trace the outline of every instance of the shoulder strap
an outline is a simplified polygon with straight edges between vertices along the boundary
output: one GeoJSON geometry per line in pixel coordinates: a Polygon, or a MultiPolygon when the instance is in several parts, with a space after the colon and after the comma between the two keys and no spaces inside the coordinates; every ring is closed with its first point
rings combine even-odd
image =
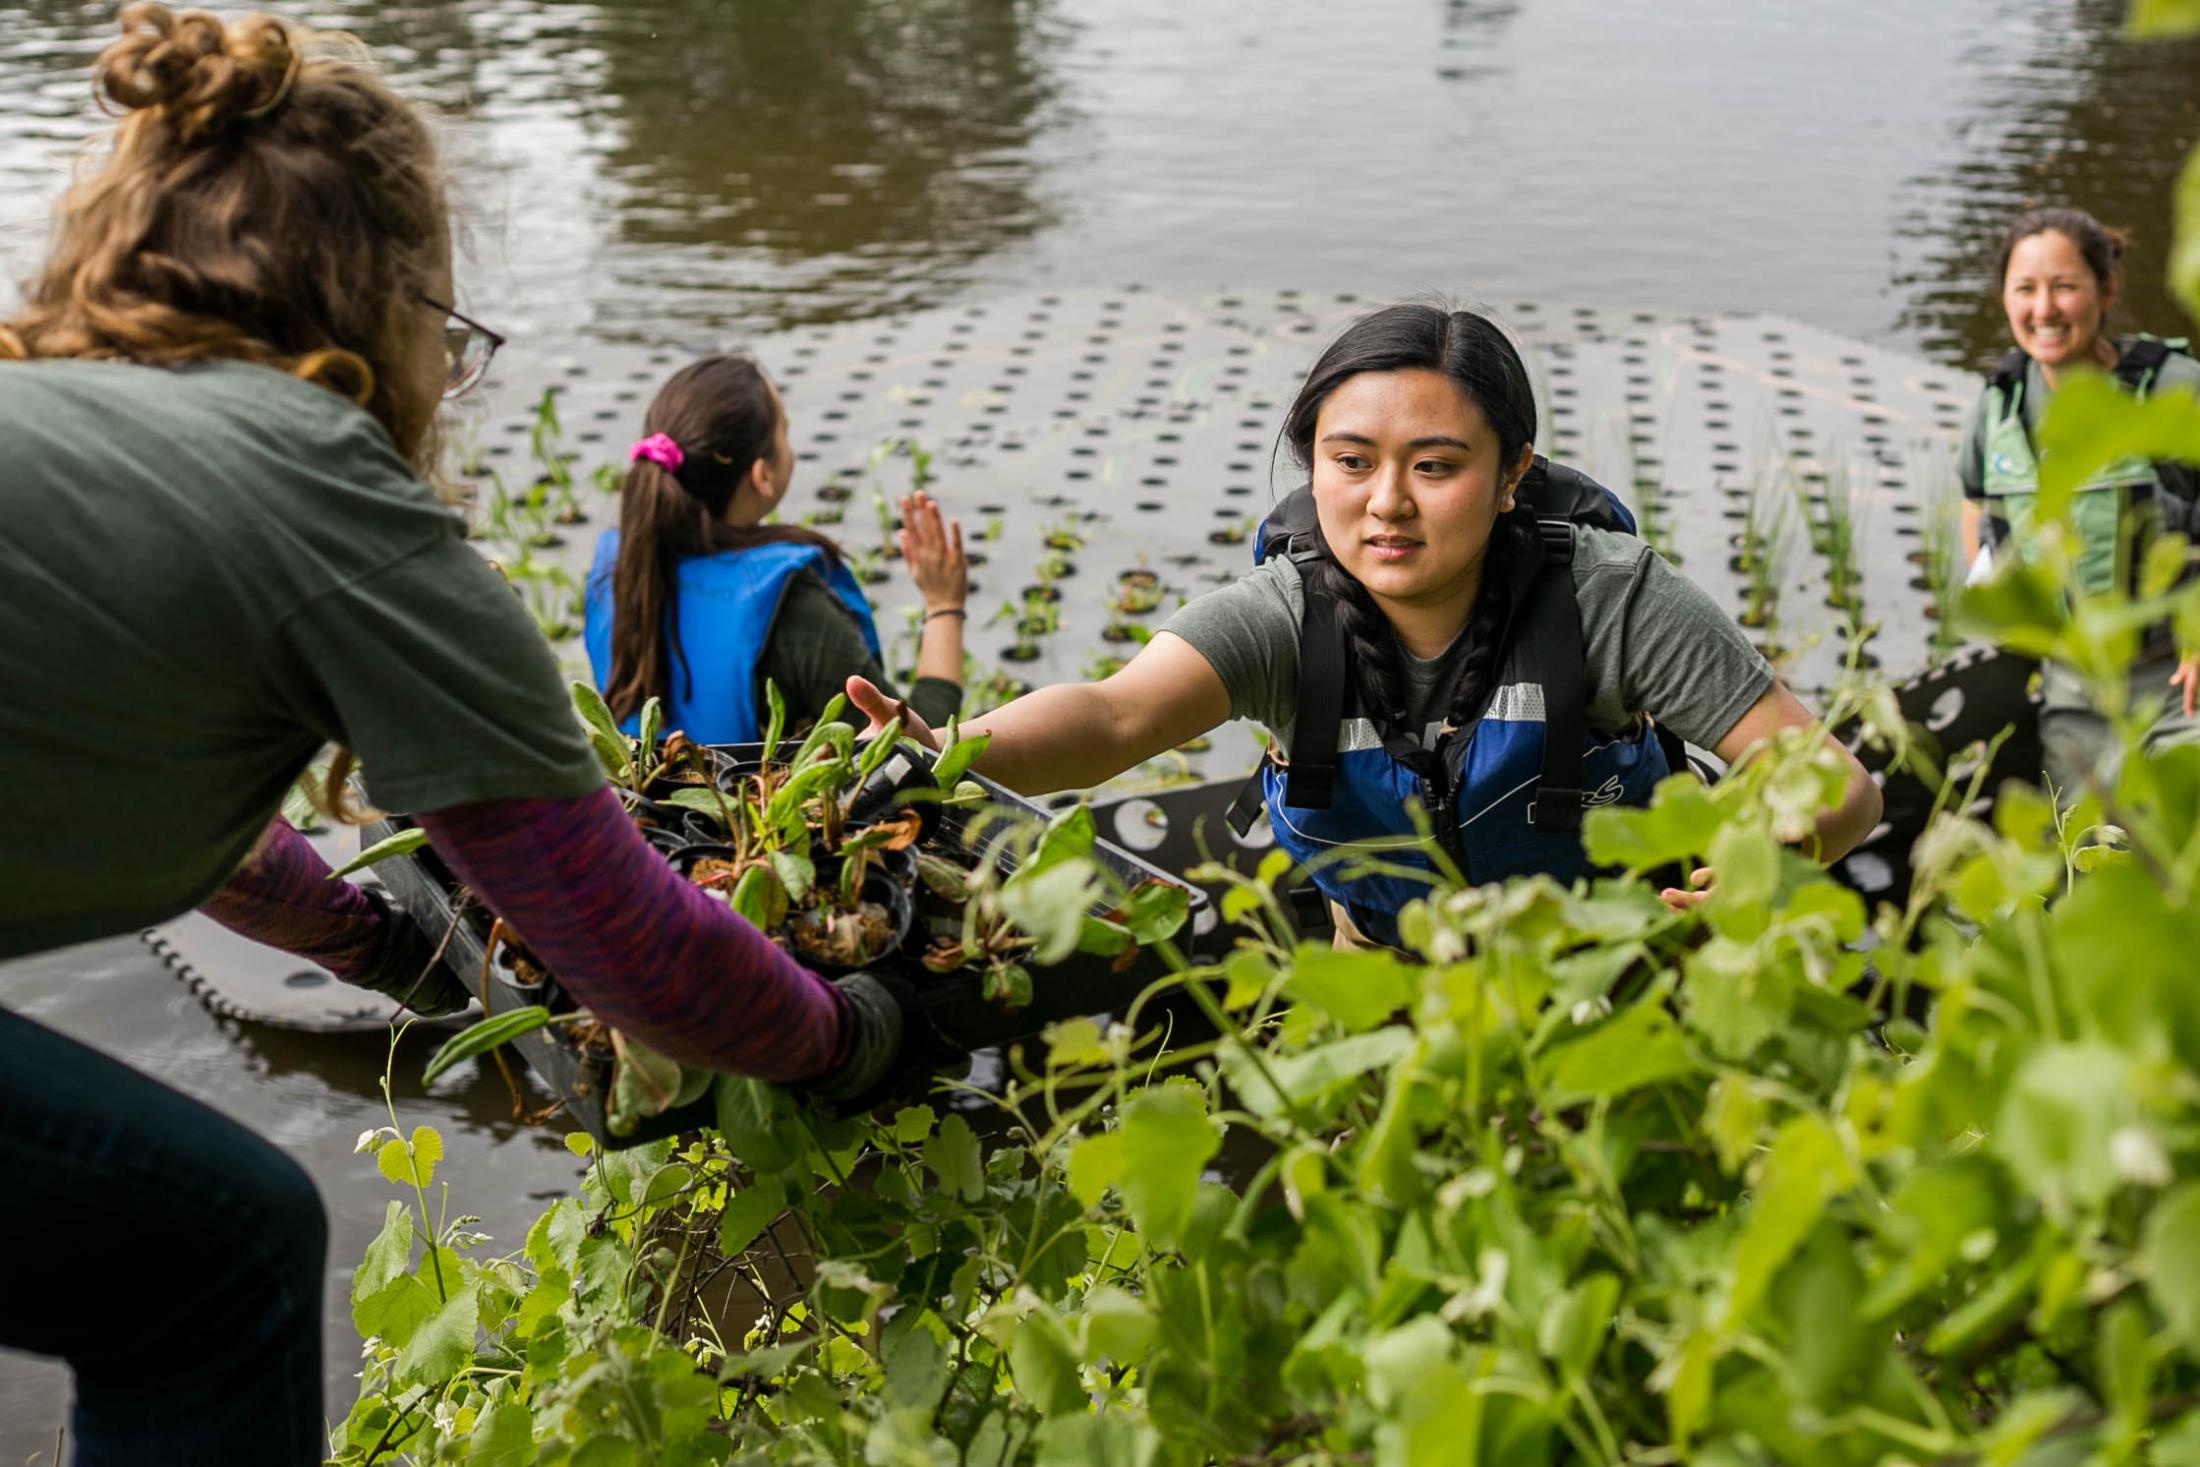
{"type": "Polygon", "coordinates": [[[1574,547],[1573,526],[1565,520],[1538,520],[1545,554],[1532,598],[1527,629],[1532,659],[1544,692],[1545,718],[1543,757],[1537,791],[1527,811],[1531,826],[1542,831],[1572,831],[1580,828],[1585,798],[1582,781],[1587,691],[1585,655],[1578,602],[1571,569],[1574,547]]]}
{"type": "MultiPolygon", "coordinates": [[[[1316,591],[1309,580],[1305,592],[1305,610],[1301,625],[1297,687],[1297,707],[1293,725],[1293,745],[1285,775],[1285,803],[1302,808],[1326,809],[1331,801],[1337,766],[1339,729],[1344,716],[1348,678],[1342,625],[1334,599],[1316,591]]],[[[1308,557],[1319,556],[1317,551],[1302,552],[1308,557]]]]}
{"type": "Polygon", "coordinates": [[[2006,406],[2005,411],[2020,414],[2029,357],[2020,350],[2012,350],[2003,356],[1988,378],[1988,386],[2001,392],[2006,406]]]}
{"type": "Polygon", "coordinates": [[[2122,349],[2114,372],[2115,378],[2126,390],[2137,393],[2147,385],[2171,352],[2170,344],[2159,338],[2142,335],[2131,339],[2122,349]]]}

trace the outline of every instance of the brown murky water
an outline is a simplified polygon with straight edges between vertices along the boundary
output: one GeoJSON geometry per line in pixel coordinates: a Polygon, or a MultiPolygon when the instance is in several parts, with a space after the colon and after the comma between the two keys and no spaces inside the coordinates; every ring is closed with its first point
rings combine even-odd
{"type": "MultiPolygon", "coordinates": [[[[2200,46],[2119,42],[2120,0],[1851,0],[1847,3],[1613,5],[1595,0],[1378,0],[1189,6],[1170,0],[621,0],[617,3],[333,3],[269,7],[355,31],[405,85],[442,105],[468,235],[467,304],[527,352],[579,356],[596,340],[697,346],[791,325],[863,317],[1053,285],[1259,286],[1772,311],[1953,366],[1978,367],[2002,350],[2002,323],[1983,281],[1997,230],[2025,202],[2073,201],[2135,231],[2128,320],[2164,332],[2189,331],[2160,285],[2169,185],[2200,130],[2200,46]]],[[[356,1132],[379,1121],[382,1041],[315,1041],[211,1018],[131,940],[0,968],[0,1002],[112,1051],[266,1131],[315,1171],[336,1219],[330,1301],[380,1213],[384,1187],[349,1151],[356,1132]]],[[[95,125],[84,70],[108,33],[112,6],[67,0],[0,0],[0,277],[30,269],[70,154],[95,125]]],[[[554,1138],[513,1134],[494,1081],[401,1095],[404,1119],[444,1128],[460,1205],[514,1242],[536,1195],[567,1185],[572,1164],[554,1138]]],[[[50,1448],[65,1381],[52,1365],[0,1356],[0,1464],[50,1448]]],[[[332,1405],[350,1395],[350,1332],[338,1324],[328,1364],[332,1405]]]]}

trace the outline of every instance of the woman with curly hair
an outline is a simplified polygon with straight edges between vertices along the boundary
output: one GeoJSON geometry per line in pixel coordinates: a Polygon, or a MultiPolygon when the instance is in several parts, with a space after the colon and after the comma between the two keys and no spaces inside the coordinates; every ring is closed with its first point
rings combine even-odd
{"type": "MultiPolygon", "coordinates": [[[[1348,932],[1395,944],[1399,908],[1429,884],[1409,806],[1418,802],[1456,867],[1473,883],[1538,872],[1568,879],[1591,870],[1578,834],[1583,809],[1607,803],[1642,804],[1670,764],[1651,721],[1731,762],[1784,727],[1808,727],[1813,718],[1720,609],[1636,537],[1559,518],[1542,520],[1526,495],[1531,471],[1601,501],[1605,493],[1579,476],[1536,464],[1533,390],[1517,350],[1493,321],[1474,313],[1405,303],[1355,321],[1317,359],[1285,417],[1282,439],[1311,482],[1270,520],[1302,520],[1249,574],[1184,606],[1127,667],[1100,683],[1045,687],[964,726],[992,737],[976,768],[1028,793],[1097,784],[1232,717],[1261,722],[1271,735],[1261,786],[1279,845],[1310,867],[1348,932]],[[1313,727],[1303,687],[1332,682],[1325,727],[1313,727]],[[1566,740],[1570,787],[1553,788],[1545,748],[1566,740]],[[1384,852],[1383,870],[1365,870],[1330,857],[1347,849],[1384,852]]],[[[1823,861],[1840,857],[1874,827],[1881,806],[1876,786],[1837,741],[1829,741],[1849,770],[1844,801],[1819,820],[1810,850],[1823,861]]],[[[897,717],[920,740],[930,731],[868,685],[851,680],[850,697],[879,726],[897,717]]],[[[1671,887],[1663,894],[1678,907],[1704,895],[1671,887]]]]}
{"type": "MultiPolygon", "coordinates": [[[[109,148],[61,200],[50,253],[0,337],[0,790],[0,959],[133,931],[193,908],[432,1014],[466,1002],[405,914],[330,873],[276,811],[285,792],[326,744],[356,752],[372,800],[413,814],[444,861],[605,1022],[680,1061],[812,1086],[845,1103],[870,1095],[916,1059],[902,1041],[902,993],[869,974],[829,986],[669,869],[633,830],[576,725],[552,657],[514,597],[425,483],[439,398],[478,379],[497,338],[453,311],[449,227],[430,131],[351,48],[264,16],[231,21],[136,4],[94,70],[98,95],[121,115],[109,148]]],[[[320,1461],[325,1220],[310,1179],[280,1152],[202,1105],[18,1015],[0,1009],[0,1171],[41,1180],[39,1206],[6,1209],[0,1249],[23,1260],[0,1293],[0,1345],[64,1357],[75,1370],[78,1463],[297,1464],[320,1461]],[[159,1268],[115,1274],[151,1243],[159,1268]]]]}

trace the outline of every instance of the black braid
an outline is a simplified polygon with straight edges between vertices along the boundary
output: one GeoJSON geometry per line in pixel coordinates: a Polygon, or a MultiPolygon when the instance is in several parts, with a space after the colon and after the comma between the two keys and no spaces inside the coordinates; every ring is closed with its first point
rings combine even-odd
{"type": "Polygon", "coordinates": [[[1521,510],[1501,515],[1493,526],[1489,548],[1485,555],[1477,596],[1462,634],[1465,640],[1462,665],[1447,721],[1458,727],[1480,713],[1493,691],[1508,618],[1512,577],[1507,573],[1517,566],[1536,563],[1521,556],[1541,557],[1540,533],[1533,530],[1532,516],[1523,526],[1521,510]]]}
{"type": "Polygon", "coordinates": [[[1346,641],[1347,664],[1352,680],[1360,692],[1366,713],[1379,720],[1402,718],[1404,713],[1405,681],[1401,651],[1389,620],[1376,605],[1364,586],[1337,564],[1323,544],[1321,558],[1301,563],[1306,595],[1327,595],[1337,606],[1339,624],[1346,641]]]}

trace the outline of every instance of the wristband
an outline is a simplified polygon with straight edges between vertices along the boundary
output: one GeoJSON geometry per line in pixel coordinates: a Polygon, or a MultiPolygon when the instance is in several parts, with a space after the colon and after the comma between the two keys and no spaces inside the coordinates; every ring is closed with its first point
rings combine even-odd
{"type": "Polygon", "coordinates": [[[939,617],[952,617],[960,619],[967,619],[967,613],[965,607],[951,607],[928,611],[923,618],[925,623],[939,617]]]}

